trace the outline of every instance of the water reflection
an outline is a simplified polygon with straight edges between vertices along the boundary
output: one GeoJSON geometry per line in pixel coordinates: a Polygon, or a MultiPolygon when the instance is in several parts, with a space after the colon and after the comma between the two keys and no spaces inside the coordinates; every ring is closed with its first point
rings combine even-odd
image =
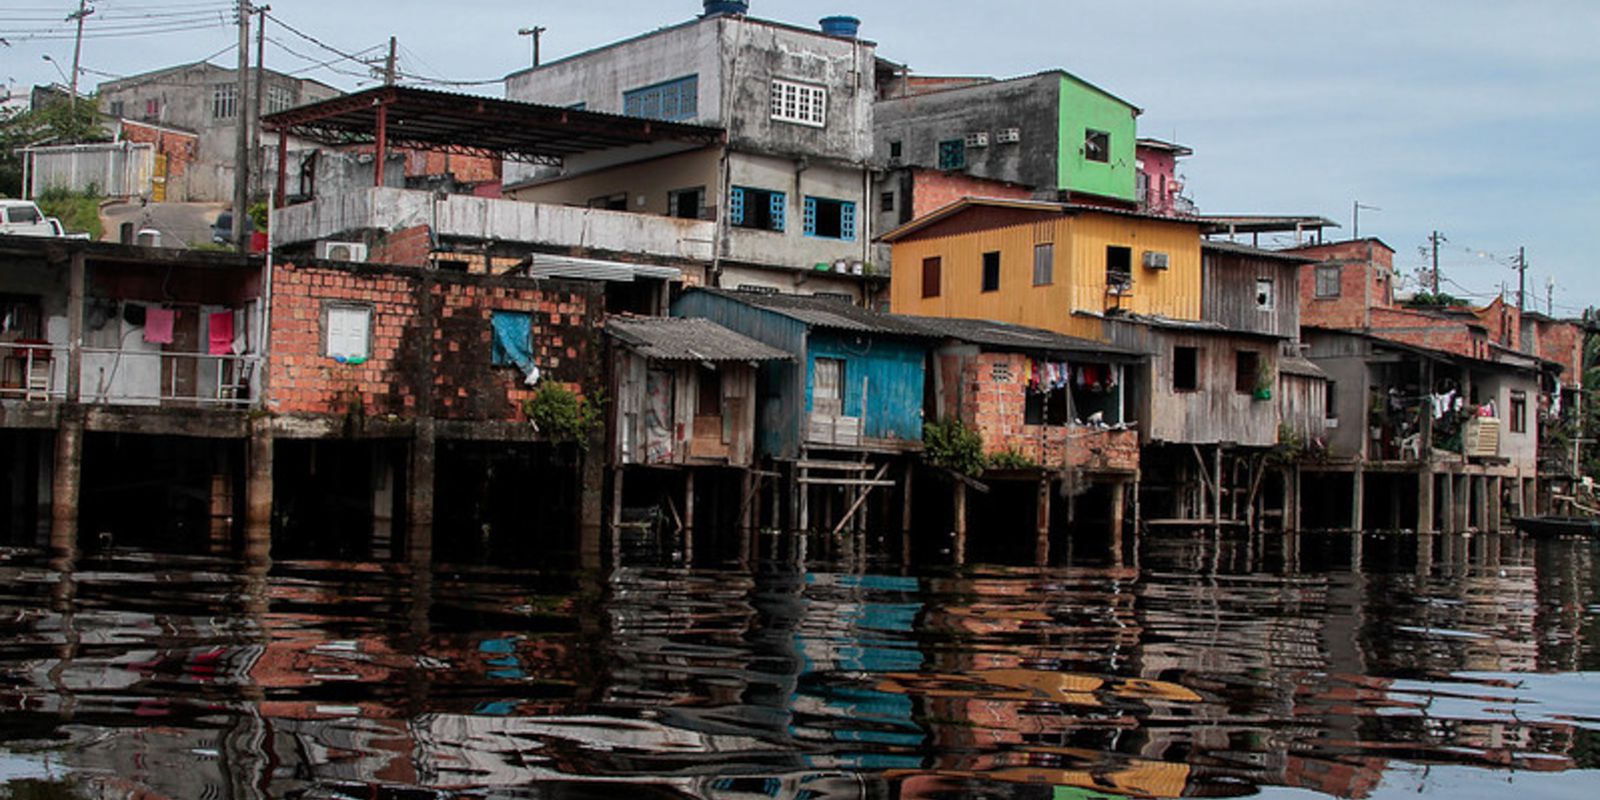
{"type": "Polygon", "coordinates": [[[1362,798],[1408,782],[1417,768],[1452,767],[1451,792],[1490,793],[1507,769],[1528,776],[1597,768],[1600,702],[1590,689],[1596,667],[1596,544],[1494,536],[1236,537],[1203,534],[1074,546],[1090,562],[1049,568],[991,566],[907,576],[853,551],[836,565],[805,561],[808,548],[777,536],[740,544],[749,566],[680,568],[634,564],[600,574],[340,562],[229,560],[132,552],[0,551],[0,785],[60,787],[89,796],[146,794],[181,797],[611,796],[617,793],[729,798],[1240,796],[1281,787],[1362,798]]]}

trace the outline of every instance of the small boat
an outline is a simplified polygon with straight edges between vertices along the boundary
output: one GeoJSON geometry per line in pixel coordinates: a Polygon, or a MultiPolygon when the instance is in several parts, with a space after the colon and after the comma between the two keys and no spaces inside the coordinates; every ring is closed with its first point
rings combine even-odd
{"type": "Polygon", "coordinates": [[[1538,517],[1513,517],[1511,521],[1518,531],[1534,536],[1600,536],[1600,518],[1564,516],[1542,516],[1538,517]]]}

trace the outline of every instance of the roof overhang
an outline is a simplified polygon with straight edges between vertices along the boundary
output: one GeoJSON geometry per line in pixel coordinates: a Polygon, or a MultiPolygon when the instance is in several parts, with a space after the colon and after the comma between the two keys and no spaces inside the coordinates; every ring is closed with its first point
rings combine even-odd
{"type": "Polygon", "coordinates": [[[725,132],[720,128],[608,114],[400,86],[384,86],[264,116],[262,124],[267,129],[330,146],[376,145],[381,135],[387,146],[497,158],[527,163],[559,165],[564,158],[579,154],[664,142],[702,146],[725,142],[725,132]]]}

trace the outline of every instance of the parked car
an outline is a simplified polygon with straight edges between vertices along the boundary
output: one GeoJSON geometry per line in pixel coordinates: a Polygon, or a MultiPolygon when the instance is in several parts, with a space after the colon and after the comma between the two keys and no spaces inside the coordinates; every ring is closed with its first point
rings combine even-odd
{"type": "Polygon", "coordinates": [[[32,201],[4,199],[0,201],[0,234],[24,236],[51,237],[64,235],[62,227],[58,220],[44,216],[36,204],[32,201]]]}
{"type": "MultiPolygon", "coordinates": [[[[233,211],[221,211],[217,217],[212,227],[212,242],[218,244],[232,244],[234,240],[232,232],[233,222],[233,211]]],[[[255,231],[253,220],[247,215],[244,220],[244,230],[247,235],[255,231]]]]}

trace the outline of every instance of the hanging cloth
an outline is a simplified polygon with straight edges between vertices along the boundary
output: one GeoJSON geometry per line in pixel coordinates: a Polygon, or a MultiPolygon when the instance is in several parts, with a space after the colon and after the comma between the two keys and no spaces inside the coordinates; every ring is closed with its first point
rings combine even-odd
{"type": "Polygon", "coordinates": [[[145,342],[153,344],[169,344],[173,342],[173,331],[176,314],[174,310],[158,307],[149,307],[146,312],[144,335],[145,342]]]}
{"type": "Polygon", "coordinates": [[[208,318],[208,354],[217,356],[233,354],[234,326],[234,311],[212,312],[208,318]]]}

